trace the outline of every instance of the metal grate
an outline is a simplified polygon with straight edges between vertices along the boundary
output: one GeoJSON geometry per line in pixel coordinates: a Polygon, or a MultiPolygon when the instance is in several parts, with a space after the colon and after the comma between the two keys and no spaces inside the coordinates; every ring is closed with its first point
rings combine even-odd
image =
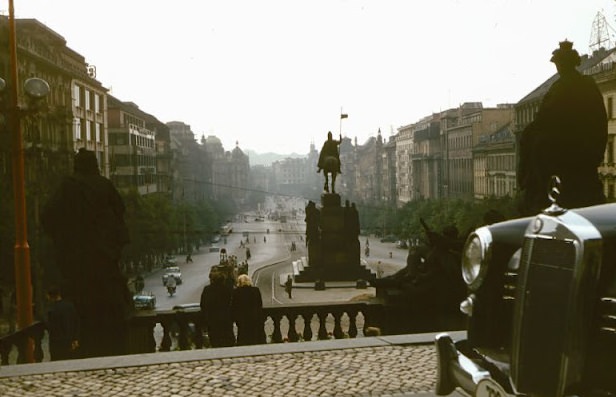
{"type": "Polygon", "coordinates": [[[535,238],[531,244],[528,238],[525,242],[523,261],[527,260],[529,254],[531,263],[534,263],[549,266],[554,266],[562,268],[573,269],[575,265],[576,251],[573,241],[567,240],[560,240],[540,238],[535,238]]]}

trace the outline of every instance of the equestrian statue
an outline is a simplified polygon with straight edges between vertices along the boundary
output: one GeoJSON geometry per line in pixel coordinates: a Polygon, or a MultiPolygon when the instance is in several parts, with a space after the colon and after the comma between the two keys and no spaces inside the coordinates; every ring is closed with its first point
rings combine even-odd
{"type": "Polygon", "coordinates": [[[338,147],[342,141],[341,134],[339,140],[333,140],[331,130],[328,134],[328,138],[323,145],[319,156],[317,173],[320,173],[322,169],[325,177],[324,191],[330,194],[329,183],[329,179],[328,174],[331,174],[332,180],[331,189],[331,193],[335,193],[335,182],[337,174],[341,173],[339,153],[338,147]]]}

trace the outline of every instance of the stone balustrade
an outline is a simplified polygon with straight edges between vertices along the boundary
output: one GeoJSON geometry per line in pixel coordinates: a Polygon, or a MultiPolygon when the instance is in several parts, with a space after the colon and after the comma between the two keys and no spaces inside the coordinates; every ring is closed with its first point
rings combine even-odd
{"type": "MultiPolygon", "coordinates": [[[[363,330],[370,326],[379,327],[378,320],[382,305],[368,302],[347,302],[341,303],[301,304],[264,307],[264,326],[269,343],[275,343],[350,338],[354,338],[364,335],[363,330]]],[[[200,349],[209,347],[200,311],[198,307],[181,310],[171,310],[148,312],[138,312],[130,320],[129,353],[134,354],[160,351],[200,349]]],[[[36,322],[31,326],[0,338],[0,356],[2,365],[27,362],[24,353],[29,339],[34,344],[34,362],[43,361],[43,341],[46,330],[43,323],[36,322]]]]}

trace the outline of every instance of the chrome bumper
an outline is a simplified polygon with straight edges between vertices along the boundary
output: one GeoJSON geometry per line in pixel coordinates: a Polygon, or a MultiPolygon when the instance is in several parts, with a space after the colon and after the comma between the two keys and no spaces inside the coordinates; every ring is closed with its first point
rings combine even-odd
{"type": "Polygon", "coordinates": [[[458,348],[449,335],[445,333],[441,333],[436,336],[435,341],[438,362],[436,388],[436,395],[450,395],[458,386],[469,394],[475,395],[480,381],[486,379],[493,379],[488,369],[484,368],[478,360],[474,360],[461,353],[458,348]]]}

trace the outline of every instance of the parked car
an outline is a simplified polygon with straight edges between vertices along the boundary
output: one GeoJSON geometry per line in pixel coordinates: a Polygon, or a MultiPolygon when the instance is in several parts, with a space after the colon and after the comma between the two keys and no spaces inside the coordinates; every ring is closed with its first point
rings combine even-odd
{"type": "Polygon", "coordinates": [[[616,396],[616,231],[616,203],[569,210],[559,207],[553,190],[552,205],[537,216],[505,221],[476,229],[466,240],[462,261],[462,273],[468,288],[468,296],[459,307],[468,317],[467,339],[455,341],[445,332],[436,337],[438,363],[436,395],[448,395],[458,388],[474,396],[616,396]]]}
{"type": "Polygon", "coordinates": [[[172,310],[183,311],[193,311],[200,310],[200,303],[196,302],[198,303],[187,303],[176,305],[172,307],[172,310]]]}
{"type": "Polygon", "coordinates": [[[406,249],[408,248],[408,244],[406,240],[398,240],[396,243],[396,247],[402,249],[406,249]]]}
{"type": "Polygon", "coordinates": [[[156,296],[151,293],[140,293],[133,296],[133,302],[135,309],[140,310],[154,310],[156,306],[156,296]]]}
{"type": "Polygon", "coordinates": [[[173,267],[168,267],[165,269],[165,273],[163,274],[162,279],[163,285],[166,285],[168,277],[174,277],[176,280],[177,285],[182,283],[182,274],[180,268],[176,266],[171,266],[173,267]]]}
{"type": "Polygon", "coordinates": [[[398,239],[399,238],[394,235],[387,235],[380,239],[380,242],[384,243],[387,242],[396,242],[398,239]]]}

